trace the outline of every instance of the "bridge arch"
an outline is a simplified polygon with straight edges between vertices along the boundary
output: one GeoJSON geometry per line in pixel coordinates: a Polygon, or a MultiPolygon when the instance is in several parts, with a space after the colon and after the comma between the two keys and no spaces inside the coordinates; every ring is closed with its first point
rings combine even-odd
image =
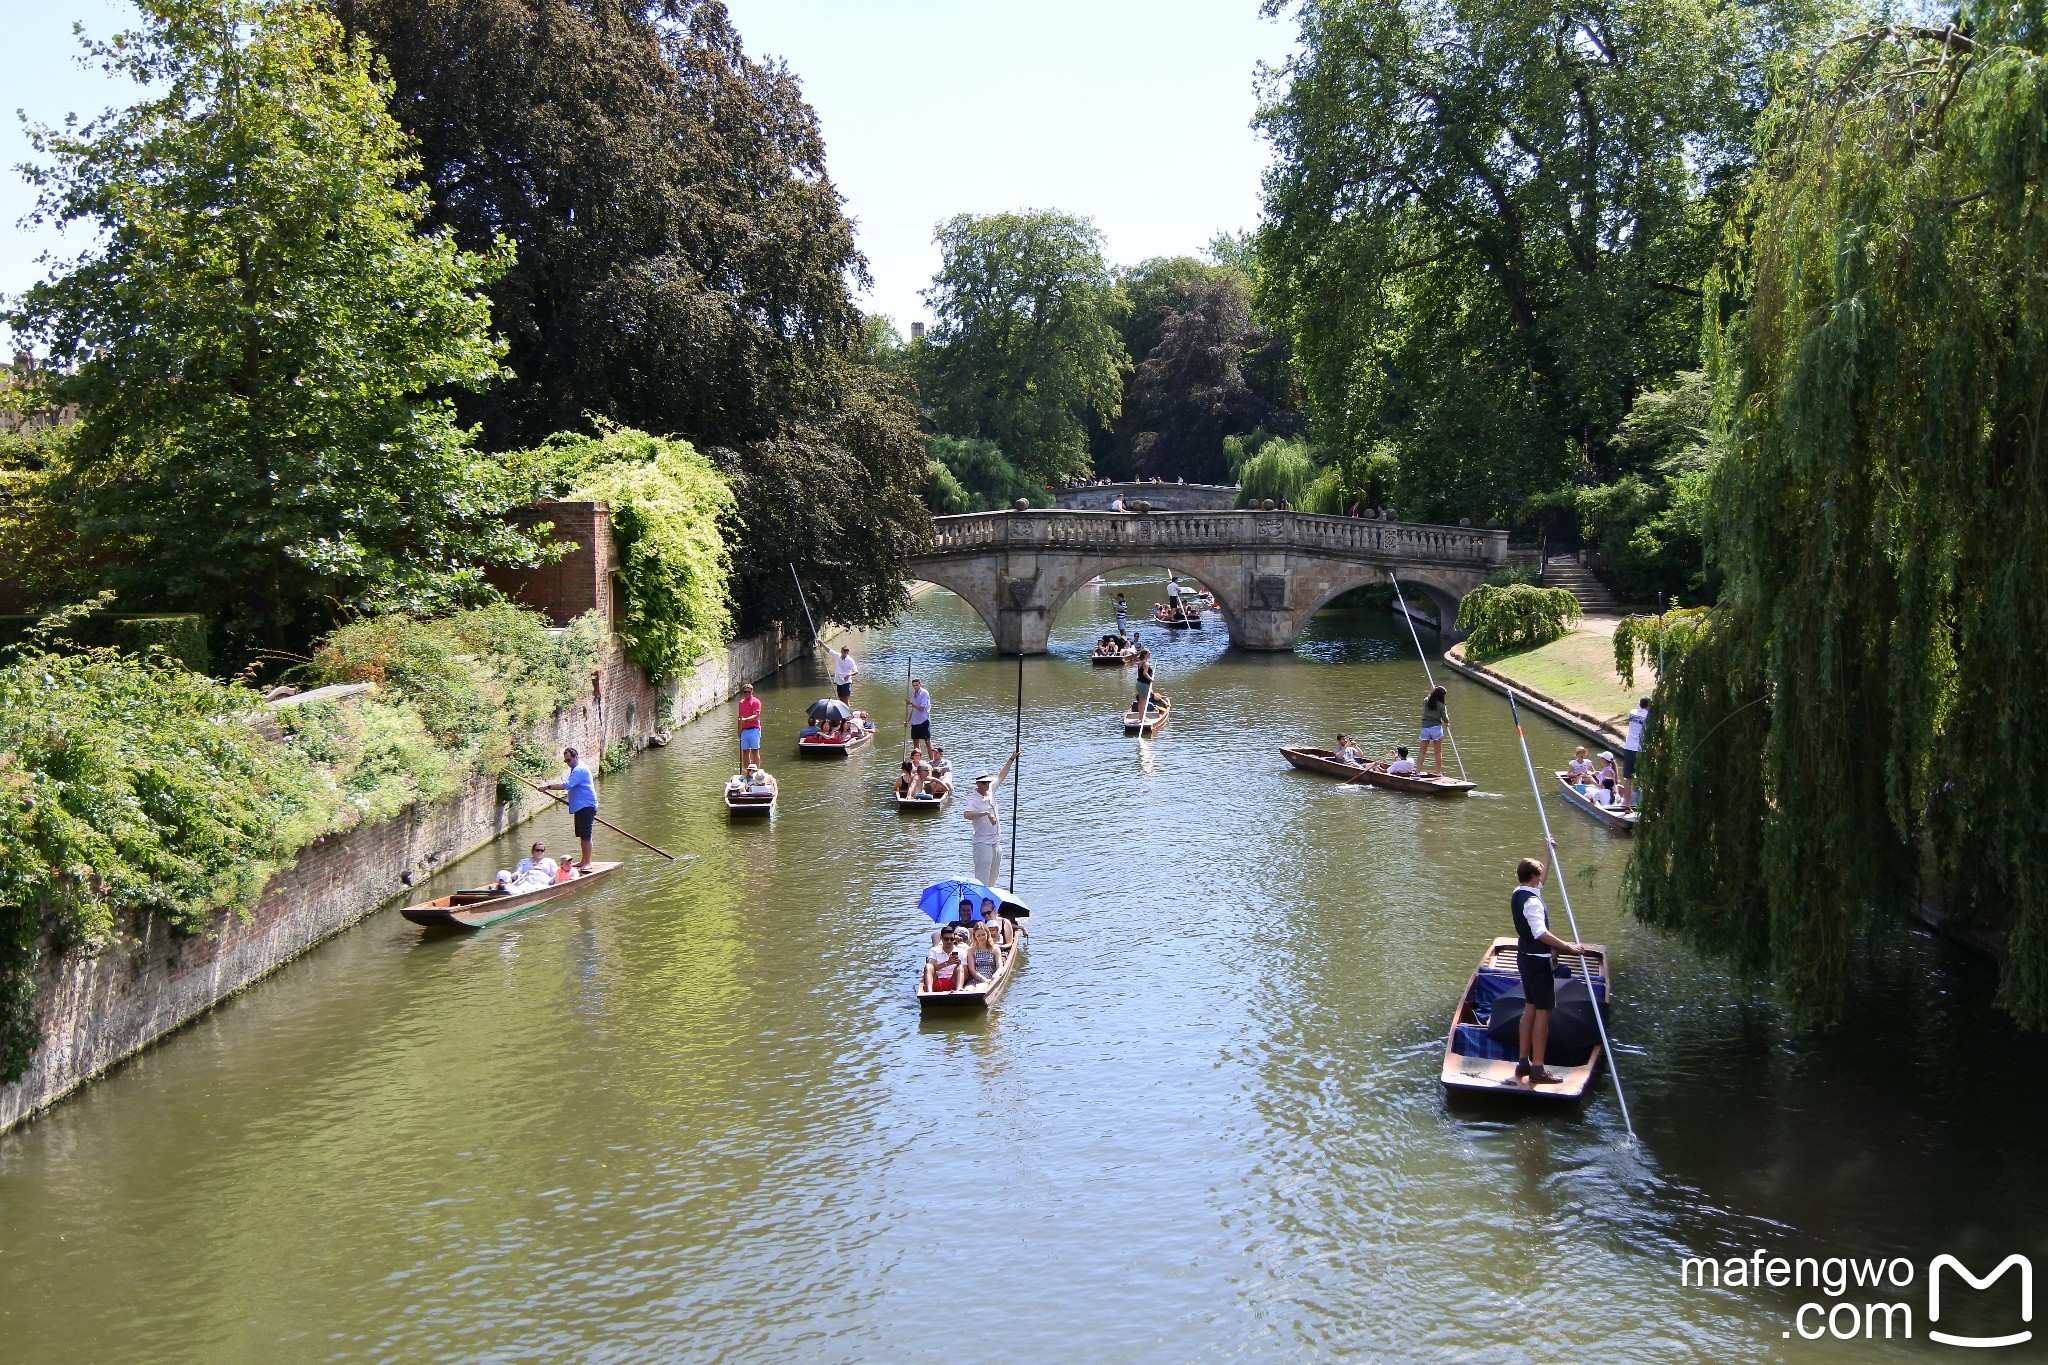
{"type": "Polygon", "coordinates": [[[1257,650],[1291,650],[1311,614],[1340,593],[1384,578],[1389,570],[1436,605],[1446,622],[1453,619],[1458,601],[1506,560],[1506,532],[1374,521],[1288,512],[1243,511],[1136,514],[1041,509],[935,518],[933,545],[908,566],[913,575],[952,590],[975,607],[1004,653],[1043,653],[1053,619],[1077,589],[1101,572],[1139,565],[1165,565],[1186,573],[1214,592],[1235,646],[1257,650]]]}

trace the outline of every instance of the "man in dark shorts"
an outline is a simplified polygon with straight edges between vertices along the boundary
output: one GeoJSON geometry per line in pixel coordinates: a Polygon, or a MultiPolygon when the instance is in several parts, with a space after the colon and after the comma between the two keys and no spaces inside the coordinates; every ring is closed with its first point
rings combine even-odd
{"type": "Polygon", "coordinates": [[[562,757],[568,771],[563,781],[546,784],[543,790],[563,791],[574,823],[575,837],[579,840],[581,857],[578,866],[579,871],[589,871],[592,860],[592,842],[598,807],[592,776],[589,769],[581,763],[578,751],[572,747],[564,749],[562,757]]]}
{"type": "Polygon", "coordinates": [[[911,678],[911,689],[907,702],[907,716],[909,725],[910,751],[915,755],[919,742],[924,745],[927,758],[933,758],[931,742],[931,697],[918,678],[911,678]]]}
{"type": "Polygon", "coordinates": [[[1518,886],[1511,896],[1511,916],[1517,937],[1517,960],[1526,1003],[1521,1017],[1516,1078],[1533,1086],[1562,1083],[1563,1078],[1543,1069],[1551,1013],[1555,1009],[1554,950],[1584,954],[1584,945],[1564,941],[1548,930],[1546,909],[1539,896],[1547,871],[1541,860],[1522,858],[1517,867],[1518,886]]]}

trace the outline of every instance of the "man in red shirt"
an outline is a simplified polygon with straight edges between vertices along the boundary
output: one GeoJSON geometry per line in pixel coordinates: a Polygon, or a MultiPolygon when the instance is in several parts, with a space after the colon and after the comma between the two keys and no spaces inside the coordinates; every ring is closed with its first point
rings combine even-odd
{"type": "Polygon", "coordinates": [[[762,705],[751,684],[744,684],[738,708],[738,718],[742,771],[750,764],[758,764],[761,739],[761,723],[762,705]]]}

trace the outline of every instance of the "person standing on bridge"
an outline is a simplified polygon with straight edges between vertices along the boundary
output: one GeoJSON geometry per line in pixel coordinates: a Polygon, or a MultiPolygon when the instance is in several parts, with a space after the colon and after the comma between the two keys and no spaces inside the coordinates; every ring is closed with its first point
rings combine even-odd
{"type": "Polygon", "coordinates": [[[1115,594],[1114,610],[1118,635],[1127,639],[1131,636],[1128,619],[1128,604],[1125,594],[1120,591],[1115,594]]]}
{"type": "Polygon", "coordinates": [[[1119,513],[1126,511],[1123,496],[1119,491],[1113,498],[1108,510],[1119,513]]]}

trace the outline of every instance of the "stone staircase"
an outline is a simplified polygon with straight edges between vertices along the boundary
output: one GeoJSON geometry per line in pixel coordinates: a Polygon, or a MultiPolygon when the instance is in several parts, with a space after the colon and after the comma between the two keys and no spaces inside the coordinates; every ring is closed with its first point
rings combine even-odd
{"type": "Polygon", "coordinates": [[[1579,602],[1582,610],[1590,614],[1611,614],[1619,612],[1623,604],[1619,598],[1603,584],[1593,572],[1570,557],[1553,557],[1544,565],[1543,586],[1569,590],[1579,602]]]}

